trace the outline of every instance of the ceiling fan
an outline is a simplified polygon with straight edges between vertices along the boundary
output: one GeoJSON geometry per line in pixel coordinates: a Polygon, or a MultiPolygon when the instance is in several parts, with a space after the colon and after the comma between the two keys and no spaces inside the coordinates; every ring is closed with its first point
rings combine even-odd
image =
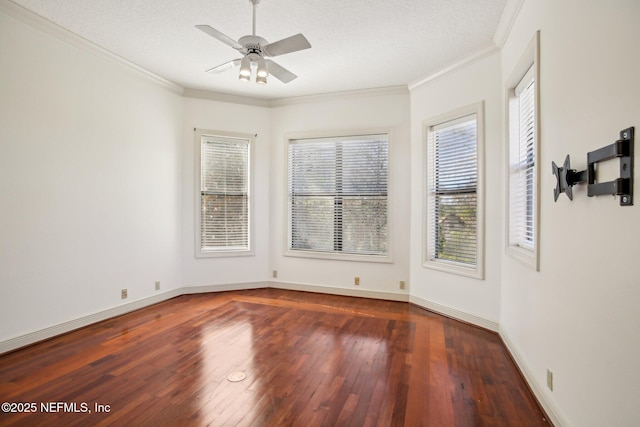
{"type": "Polygon", "coordinates": [[[256,84],[266,84],[266,79],[269,73],[284,83],[288,83],[298,76],[266,57],[273,57],[306,49],[312,47],[303,34],[297,34],[281,40],[271,43],[265,39],[256,35],[256,8],[260,0],[249,0],[253,5],[253,30],[252,35],[246,35],[236,41],[208,25],[195,25],[198,29],[239,51],[244,57],[229,61],[207,70],[209,72],[218,73],[234,67],[240,65],[240,71],[239,80],[249,81],[251,76],[251,67],[253,63],[257,66],[256,75],[256,84]]]}

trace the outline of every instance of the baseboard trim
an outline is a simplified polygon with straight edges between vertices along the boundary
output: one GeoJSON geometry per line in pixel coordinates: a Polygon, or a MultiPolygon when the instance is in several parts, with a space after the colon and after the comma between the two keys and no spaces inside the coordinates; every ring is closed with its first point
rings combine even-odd
{"type": "Polygon", "coordinates": [[[264,288],[269,287],[269,282],[245,282],[247,283],[242,283],[223,285],[210,285],[188,286],[181,288],[182,294],[189,294],[206,293],[215,292],[236,291],[243,290],[264,288]]]}
{"type": "Polygon", "coordinates": [[[495,332],[499,332],[499,326],[498,322],[487,319],[474,315],[446,306],[411,295],[409,298],[409,302],[416,305],[439,314],[472,324],[495,332]]]}
{"type": "Polygon", "coordinates": [[[144,308],[181,295],[188,294],[206,293],[253,289],[269,287],[269,282],[250,282],[237,284],[219,285],[188,286],[147,297],[121,305],[46,328],[22,335],[0,342],[0,355],[77,329],[105,320],[125,314],[139,309],[144,308]]]}
{"type": "Polygon", "coordinates": [[[326,294],[379,299],[411,303],[431,311],[459,320],[479,326],[492,331],[498,332],[506,347],[552,423],[557,427],[569,426],[565,418],[552,402],[547,399],[544,392],[533,376],[519,350],[509,338],[505,331],[500,329],[498,323],[484,318],[466,313],[440,304],[407,294],[370,290],[341,288],[288,282],[273,282],[252,282],[222,285],[189,286],[162,293],[121,305],[86,316],[0,342],[0,355],[86,326],[140,309],[185,294],[209,293],[264,288],[273,288],[287,290],[311,292],[326,294]]]}
{"type": "Polygon", "coordinates": [[[218,285],[197,285],[187,286],[145,298],[46,328],[0,342],[0,355],[89,325],[161,302],[181,295],[203,293],[231,291],[265,288],[269,287],[278,289],[311,292],[326,294],[368,298],[412,303],[428,310],[482,327],[489,330],[498,332],[498,323],[423,299],[405,293],[401,293],[361,289],[352,289],[288,282],[268,281],[218,285]]]}
{"type": "Polygon", "coordinates": [[[428,300],[402,293],[357,289],[351,289],[286,282],[263,281],[221,285],[188,286],[147,297],[79,318],[0,342],[0,355],[92,324],[118,316],[185,294],[192,294],[266,288],[311,292],[326,294],[369,298],[404,302],[408,302],[431,311],[487,329],[498,333],[515,363],[518,367],[538,401],[555,427],[563,427],[571,425],[556,405],[548,398],[542,387],[535,379],[519,349],[511,340],[506,332],[500,328],[497,322],[457,310],[428,300]]]}
{"type": "Polygon", "coordinates": [[[269,282],[269,287],[278,289],[309,292],[336,295],[358,297],[405,302],[409,302],[409,295],[407,294],[371,290],[355,289],[350,289],[326,286],[313,285],[287,282],[269,282]]]}
{"type": "Polygon", "coordinates": [[[0,342],[0,355],[71,331],[105,320],[118,316],[173,298],[182,294],[182,289],[176,289],[137,300],[95,313],[26,334],[0,342]]]}
{"type": "Polygon", "coordinates": [[[500,327],[499,335],[512,358],[518,367],[528,385],[545,412],[551,423],[556,427],[563,427],[571,425],[560,409],[548,398],[542,386],[536,381],[535,377],[528,367],[528,365],[518,348],[505,331],[500,327]]]}

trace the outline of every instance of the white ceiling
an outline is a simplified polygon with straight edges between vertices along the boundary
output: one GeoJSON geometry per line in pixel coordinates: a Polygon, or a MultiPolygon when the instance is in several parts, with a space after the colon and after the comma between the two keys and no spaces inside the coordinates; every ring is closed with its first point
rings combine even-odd
{"type": "Polygon", "coordinates": [[[313,48],[273,58],[281,65],[298,75],[297,79],[285,85],[271,76],[266,86],[239,81],[237,68],[218,74],[204,73],[205,70],[240,56],[237,51],[196,29],[194,25],[207,24],[235,40],[252,32],[252,3],[246,0],[12,0],[18,4],[125,59],[157,75],[186,88],[271,99],[410,84],[491,46],[506,0],[261,0],[257,10],[257,34],[271,42],[302,32],[313,48]]]}

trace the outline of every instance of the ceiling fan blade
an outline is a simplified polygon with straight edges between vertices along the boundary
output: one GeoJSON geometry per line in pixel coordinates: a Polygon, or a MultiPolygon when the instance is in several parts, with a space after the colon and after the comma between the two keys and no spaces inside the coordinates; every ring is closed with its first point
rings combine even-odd
{"type": "Polygon", "coordinates": [[[267,68],[270,75],[272,75],[285,84],[297,78],[297,76],[275,62],[271,60],[267,59],[267,68]]]}
{"type": "Polygon", "coordinates": [[[207,72],[214,73],[219,73],[240,65],[241,61],[241,59],[235,59],[222,64],[212,68],[211,68],[205,71],[207,72]]]}
{"type": "Polygon", "coordinates": [[[276,56],[298,51],[310,48],[311,46],[307,39],[302,34],[299,34],[271,43],[263,47],[263,51],[266,52],[267,56],[276,56]]]}
{"type": "Polygon", "coordinates": [[[222,42],[237,50],[244,48],[236,41],[208,25],[195,25],[200,30],[222,42]]]}

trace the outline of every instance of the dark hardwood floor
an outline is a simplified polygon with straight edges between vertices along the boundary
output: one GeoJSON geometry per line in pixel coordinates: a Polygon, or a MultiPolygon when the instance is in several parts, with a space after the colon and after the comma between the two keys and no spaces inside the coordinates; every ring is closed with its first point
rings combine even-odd
{"type": "Polygon", "coordinates": [[[0,402],[14,403],[7,409],[33,412],[0,412],[0,426],[13,426],[421,426],[550,426],[497,334],[402,303],[268,289],[255,290],[182,296],[120,317],[104,321],[0,357],[0,402]],[[231,383],[226,377],[239,370],[247,374],[246,380],[231,383]]]}

